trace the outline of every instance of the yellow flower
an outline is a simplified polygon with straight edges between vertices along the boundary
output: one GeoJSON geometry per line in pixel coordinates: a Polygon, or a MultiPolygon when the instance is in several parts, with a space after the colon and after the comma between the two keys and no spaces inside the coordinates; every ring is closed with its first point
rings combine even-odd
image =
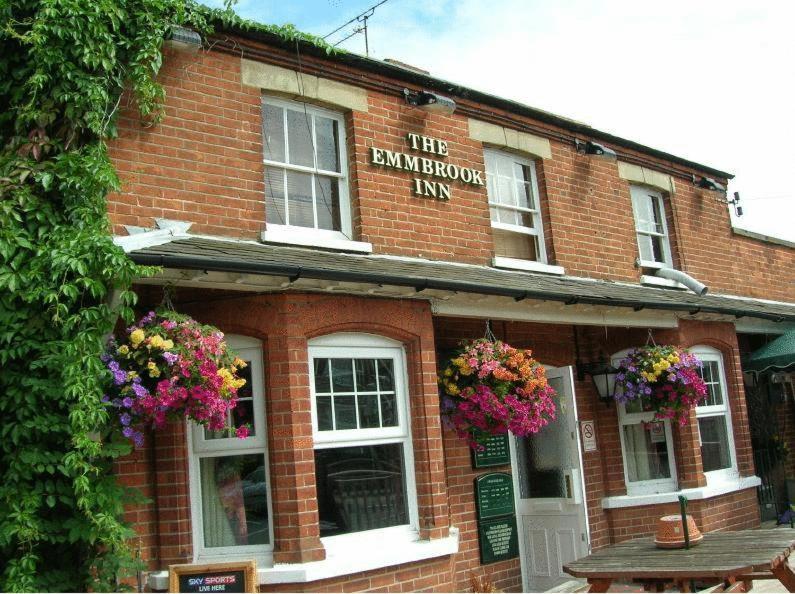
{"type": "Polygon", "coordinates": [[[129,352],[129,348],[127,345],[123,345],[118,348],[118,353],[122,355],[127,355],[129,352]]]}
{"type": "Polygon", "coordinates": [[[465,364],[463,358],[459,357],[454,359],[453,360],[452,358],[451,363],[457,367],[463,367],[465,364]]]}
{"type": "Polygon", "coordinates": [[[164,342],[163,338],[159,335],[155,335],[150,338],[149,342],[150,346],[151,346],[155,348],[163,348],[164,342]]]}
{"type": "Polygon", "coordinates": [[[233,362],[233,365],[238,368],[245,368],[247,365],[245,361],[238,357],[236,357],[233,362]]]}
{"type": "Polygon", "coordinates": [[[444,377],[450,377],[453,375],[453,371],[449,367],[445,369],[443,373],[444,377]]]}
{"type": "Polygon", "coordinates": [[[145,337],[145,332],[141,329],[135,329],[130,335],[130,340],[133,346],[133,348],[137,348],[139,344],[143,341],[145,337]]]}
{"type": "Polygon", "coordinates": [[[461,366],[459,370],[460,374],[464,376],[468,376],[472,374],[473,370],[470,366],[465,364],[465,365],[461,366]]]}
{"type": "Polygon", "coordinates": [[[449,382],[445,385],[447,393],[454,396],[459,394],[459,388],[453,383],[449,382]]]}
{"type": "Polygon", "coordinates": [[[162,348],[165,350],[169,350],[173,348],[174,344],[172,340],[168,339],[163,342],[162,348]]]}

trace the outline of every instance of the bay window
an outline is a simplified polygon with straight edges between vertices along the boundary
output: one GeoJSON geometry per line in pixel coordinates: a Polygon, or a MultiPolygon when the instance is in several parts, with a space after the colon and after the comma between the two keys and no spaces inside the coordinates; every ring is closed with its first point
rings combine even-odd
{"type": "Polygon", "coordinates": [[[707,386],[708,397],[696,407],[703,469],[709,481],[729,479],[738,476],[734,452],[731,418],[728,402],[725,375],[721,353],[712,347],[699,346],[689,350],[704,363],[699,373],[707,386]]]}
{"type": "Polygon", "coordinates": [[[342,537],[362,532],[388,529],[410,532],[416,524],[416,498],[405,379],[405,361],[402,347],[393,341],[370,335],[343,333],[312,340],[309,349],[316,478],[321,537],[342,537]]]}
{"type": "Polygon", "coordinates": [[[228,345],[248,364],[239,373],[247,382],[238,392],[239,402],[235,409],[229,413],[228,425],[235,428],[245,425],[249,427],[250,435],[243,440],[228,432],[212,431],[195,424],[191,426],[190,452],[191,493],[194,541],[197,561],[229,556],[250,556],[267,562],[273,549],[270,490],[266,435],[262,353],[259,341],[243,337],[227,336],[228,345]]]}
{"type": "MultiPolygon", "coordinates": [[[[628,495],[638,495],[670,492],[677,489],[677,483],[671,426],[669,420],[655,422],[648,397],[643,397],[618,404],[619,432],[624,468],[625,481],[628,495]]],[[[613,365],[617,365],[625,357],[629,349],[615,354],[612,358],[613,365]]]]}

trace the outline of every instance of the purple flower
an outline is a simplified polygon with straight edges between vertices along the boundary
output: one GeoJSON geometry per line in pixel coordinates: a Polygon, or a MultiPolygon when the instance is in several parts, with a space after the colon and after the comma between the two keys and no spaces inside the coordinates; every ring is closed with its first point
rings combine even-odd
{"type": "Polygon", "coordinates": [[[139,325],[143,325],[151,323],[154,319],[155,319],[156,315],[154,311],[150,311],[139,321],[139,325]]]}
{"type": "Polygon", "coordinates": [[[179,355],[167,351],[162,354],[163,357],[169,365],[173,365],[179,358],[179,355]]]}
{"type": "Polygon", "coordinates": [[[126,408],[131,408],[133,404],[133,400],[129,397],[125,397],[122,401],[122,405],[126,408]]]}
{"type": "Polygon", "coordinates": [[[144,437],[142,433],[140,432],[135,432],[134,435],[134,439],[135,447],[140,447],[142,446],[144,441],[144,437]]]}
{"type": "Polygon", "coordinates": [[[103,395],[101,399],[102,402],[105,403],[106,403],[110,402],[110,397],[107,395],[103,395]]]}
{"type": "Polygon", "coordinates": [[[141,398],[149,395],[148,389],[139,383],[133,383],[132,388],[137,397],[141,398]]]}
{"type": "Polygon", "coordinates": [[[122,425],[127,426],[130,424],[131,420],[131,416],[127,413],[122,413],[119,418],[122,425]]]}
{"type": "Polygon", "coordinates": [[[125,426],[122,431],[122,433],[125,437],[130,438],[135,433],[133,429],[129,426],[125,426]]]}
{"type": "Polygon", "coordinates": [[[119,363],[112,359],[107,362],[107,367],[111,372],[113,376],[113,380],[116,385],[121,385],[126,382],[127,377],[127,373],[120,369],[119,363]]]}

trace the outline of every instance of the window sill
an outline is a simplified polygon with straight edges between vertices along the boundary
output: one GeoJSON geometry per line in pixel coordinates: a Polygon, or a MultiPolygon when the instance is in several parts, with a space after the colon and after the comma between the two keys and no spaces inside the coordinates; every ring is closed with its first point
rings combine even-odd
{"type": "MultiPolygon", "coordinates": [[[[451,526],[449,537],[431,540],[397,541],[380,542],[378,546],[359,547],[355,554],[351,554],[351,549],[346,547],[336,550],[327,550],[327,558],[322,561],[299,564],[276,564],[270,567],[258,566],[258,584],[280,584],[303,583],[408,563],[455,554],[459,551],[459,529],[451,526]]],[[[147,583],[152,590],[168,590],[169,571],[165,570],[148,573],[147,583]]],[[[233,561],[229,556],[222,561],[233,561]]]]}
{"type": "Polygon", "coordinates": [[[340,238],[321,236],[317,236],[311,233],[307,233],[302,229],[285,227],[283,228],[266,230],[261,233],[261,239],[263,242],[284,244],[307,247],[317,247],[341,251],[365,253],[372,253],[373,247],[371,243],[355,241],[345,238],[340,233],[340,238]]]}
{"type": "Polygon", "coordinates": [[[640,268],[651,269],[660,269],[670,267],[667,263],[656,261],[650,261],[638,259],[636,261],[636,266],[640,268]]]}
{"type": "Polygon", "coordinates": [[[527,260],[495,256],[492,263],[494,267],[534,272],[538,272],[557,275],[561,275],[565,274],[564,267],[527,260]]]}
{"type": "Polygon", "coordinates": [[[300,564],[277,564],[272,567],[258,569],[259,584],[303,583],[413,562],[457,553],[459,549],[459,537],[457,528],[451,528],[449,536],[443,539],[381,542],[379,546],[358,547],[356,554],[351,554],[351,549],[347,547],[336,550],[327,547],[327,558],[322,561],[300,564]]]}
{"type": "Polygon", "coordinates": [[[701,487],[681,490],[673,492],[642,495],[627,495],[607,497],[602,499],[602,509],[613,509],[670,503],[677,503],[679,495],[684,495],[690,500],[701,500],[756,487],[761,484],[761,479],[756,476],[728,479],[701,487]]]}
{"type": "Polygon", "coordinates": [[[650,275],[642,275],[640,278],[640,283],[644,285],[649,285],[680,289],[687,289],[686,286],[676,281],[650,275]]]}

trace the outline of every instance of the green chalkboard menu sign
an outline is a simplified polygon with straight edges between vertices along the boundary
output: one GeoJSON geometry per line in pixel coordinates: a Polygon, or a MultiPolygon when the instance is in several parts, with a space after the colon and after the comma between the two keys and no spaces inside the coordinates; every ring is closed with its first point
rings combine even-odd
{"type": "Polygon", "coordinates": [[[473,465],[474,468],[483,468],[510,464],[510,454],[508,434],[489,436],[483,444],[485,449],[481,451],[473,451],[472,455],[473,465]]]}
{"type": "Polygon", "coordinates": [[[483,475],[475,479],[475,489],[478,519],[487,519],[506,515],[514,513],[514,499],[512,479],[510,474],[496,472],[483,475]]]}
{"type": "Polygon", "coordinates": [[[506,517],[479,521],[478,529],[481,564],[486,564],[518,557],[518,539],[516,519],[515,514],[506,517]]]}
{"type": "Polygon", "coordinates": [[[208,593],[212,594],[256,592],[256,565],[254,561],[248,561],[200,565],[196,564],[174,565],[169,566],[169,592],[194,593],[208,593]]]}

